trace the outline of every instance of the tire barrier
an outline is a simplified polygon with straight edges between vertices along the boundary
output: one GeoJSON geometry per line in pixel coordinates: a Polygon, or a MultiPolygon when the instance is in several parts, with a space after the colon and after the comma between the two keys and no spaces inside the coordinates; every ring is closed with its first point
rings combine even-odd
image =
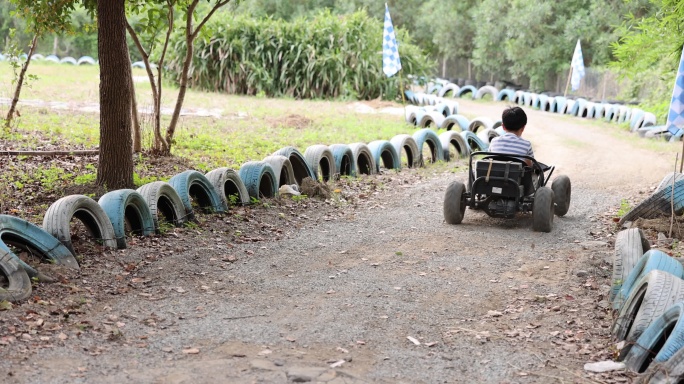
{"type": "Polygon", "coordinates": [[[680,173],[670,172],[664,177],[656,188],[654,192],[654,194],[663,189],[669,185],[671,185],[676,182],[682,180],[684,180],[684,174],[680,173]]]}
{"type": "Polygon", "coordinates": [[[457,131],[464,131],[469,129],[470,121],[464,116],[455,114],[447,117],[442,123],[441,129],[445,129],[448,131],[452,130],[457,127],[458,127],[457,131]]]}
{"type": "Polygon", "coordinates": [[[402,158],[402,153],[406,154],[406,163],[408,168],[413,168],[419,166],[421,161],[420,152],[418,145],[413,137],[407,134],[400,134],[393,137],[390,141],[400,159],[402,158]]]}
{"type": "Polygon", "coordinates": [[[619,222],[621,225],[628,221],[632,221],[638,218],[654,218],[663,215],[670,215],[673,209],[676,215],[681,215],[684,211],[684,180],[679,180],[673,184],[667,185],[662,188],[636,206],[621,218],[619,222]]]}
{"type": "Polygon", "coordinates": [[[63,265],[70,268],[79,269],[79,265],[72,252],[55,237],[43,229],[29,222],[19,218],[7,215],[0,215],[0,253],[7,252],[10,256],[14,257],[21,267],[28,273],[30,277],[38,277],[39,273],[36,269],[25,262],[12,252],[9,246],[26,250],[30,252],[37,252],[39,257],[42,259],[55,264],[63,265]]]}
{"type": "Polygon", "coordinates": [[[411,107],[410,105],[405,107],[405,119],[406,123],[410,124],[415,126],[417,123],[416,118],[416,114],[420,109],[420,107],[412,106],[411,107]]]}
{"type": "Polygon", "coordinates": [[[632,111],[631,110],[631,109],[625,106],[620,106],[619,109],[619,113],[617,123],[623,123],[629,120],[630,120],[632,111]]]}
{"type": "Polygon", "coordinates": [[[684,378],[684,347],[678,351],[670,358],[663,362],[651,363],[643,374],[636,378],[634,382],[636,384],[661,384],[680,383],[684,378]]]}
{"type": "Polygon", "coordinates": [[[310,146],[306,149],[304,155],[307,162],[313,171],[314,175],[314,180],[321,180],[325,182],[332,180],[335,170],[335,160],[333,155],[328,146],[319,144],[310,146]]]}
{"type": "Polygon", "coordinates": [[[430,94],[437,94],[439,90],[443,87],[443,85],[438,83],[439,84],[434,84],[428,87],[428,89],[427,93],[430,94]]]}
{"type": "Polygon", "coordinates": [[[333,155],[335,168],[334,175],[335,179],[338,179],[343,176],[356,176],[356,166],[355,157],[350,147],[345,144],[334,144],[329,146],[329,148],[333,155]]]}
{"type": "Polygon", "coordinates": [[[367,144],[373,156],[376,167],[376,173],[380,173],[380,168],[381,160],[383,166],[387,169],[394,169],[398,170],[401,168],[401,164],[399,156],[393,145],[388,140],[376,140],[367,144]]]}
{"type": "Polygon", "coordinates": [[[364,143],[354,143],[349,145],[352,152],[357,174],[362,174],[371,175],[375,173],[376,167],[373,156],[368,146],[364,143]]]}
{"type": "Polygon", "coordinates": [[[436,132],[428,128],[425,128],[415,132],[412,136],[417,145],[419,156],[419,166],[425,166],[424,161],[425,155],[423,152],[423,148],[424,144],[427,144],[430,152],[430,156],[429,161],[432,163],[443,160],[443,149],[441,145],[441,142],[436,132]]]}
{"type": "Polygon", "coordinates": [[[607,122],[616,122],[619,116],[619,106],[617,105],[608,105],[605,107],[604,120],[607,122]]]}
{"type": "Polygon", "coordinates": [[[268,163],[261,161],[248,161],[241,166],[239,170],[239,175],[245,186],[250,197],[255,199],[268,198],[274,198],[278,190],[276,182],[276,176],[272,168],[268,163]]]}
{"type": "Polygon", "coordinates": [[[77,65],[87,64],[88,65],[95,65],[96,63],[96,62],[92,57],[88,56],[82,56],[84,57],[80,57],[77,61],[77,65]]]}
{"type": "Polygon", "coordinates": [[[593,103],[591,109],[588,114],[588,117],[595,119],[603,119],[605,116],[605,111],[606,105],[599,103],[593,103]]]}
{"type": "Polygon", "coordinates": [[[650,250],[650,244],[646,238],[642,230],[638,228],[632,228],[618,232],[616,238],[614,248],[614,254],[611,290],[609,294],[609,301],[614,303],[615,298],[627,277],[644,253],[650,250]]]}
{"type": "Polygon", "coordinates": [[[494,125],[493,121],[489,118],[485,117],[479,117],[472,120],[469,125],[468,130],[474,133],[478,133],[479,130],[491,129],[495,128],[492,126],[494,125]]]}
{"type": "Polygon", "coordinates": [[[473,98],[477,92],[477,90],[474,86],[468,85],[465,86],[460,88],[457,94],[457,97],[462,98],[467,94],[471,94],[471,98],[473,98]]]}
{"type": "Polygon", "coordinates": [[[573,109],[575,108],[576,100],[570,99],[566,99],[566,107],[564,111],[564,114],[571,115],[573,115],[573,109]]]}
{"type": "Polygon", "coordinates": [[[295,148],[291,146],[289,146],[280,149],[272,154],[275,155],[281,155],[286,157],[290,160],[293,170],[297,184],[301,185],[304,178],[309,177],[315,180],[315,176],[304,155],[295,148]]]}
{"type": "Polygon", "coordinates": [[[537,99],[537,101],[535,104],[536,108],[542,111],[549,111],[550,109],[550,101],[548,96],[546,95],[540,94],[537,99]]]}
{"type": "Polygon", "coordinates": [[[169,183],[161,181],[156,181],[142,186],[136,190],[143,198],[146,202],[152,215],[156,232],[161,233],[160,220],[170,223],[176,226],[180,226],[188,220],[185,211],[184,205],[180,197],[176,191],[169,183]]]}
{"type": "Polygon", "coordinates": [[[427,128],[431,127],[438,128],[442,126],[445,118],[442,114],[436,111],[427,111],[421,118],[418,122],[418,126],[422,128],[427,128]]]}
{"type": "Polygon", "coordinates": [[[517,90],[519,91],[515,91],[515,97],[512,101],[516,104],[521,105],[524,103],[523,91],[521,90],[517,90]]]}
{"type": "Polygon", "coordinates": [[[653,270],[639,280],[632,292],[619,312],[612,330],[613,334],[618,341],[625,341],[624,346],[620,352],[619,359],[623,359],[629,352],[634,343],[649,325],[672,305],[684,299],[684,290],[682,286],[682,279],[664,271],[653,270]]]}
{"type": "Polygon", "coordinates": [[[635,283],[644,276],[653,270],[658,270],[670,273],[680,278],[684,277],[684,269],[681,263],[663,252],[658,250],[649,250],[644,253],[627,276],[622,285],[613,302],[614,309],[620,309],[631,293],[635,283]]]}
{"type": "Polygon", "coordinates": [[[78,63],[76,59],[72,57],[68,56],[68,57],[61,58],[59,62],[60,64],[64,64],[66,63],[74,65],[78,65],[78,63]]]}
{"type": "Polygon", "coordinates": [[[100,205],[91,198],[83,195],[71,195],[62,198],[53,203],[47,210],[43,220],[43,229],[59,240],[72,254],[76,254],[71,241],[70,224],[73,218],[79,219],[84,225],[95,239],[101,242],[104,247],[111,248],[117,248],[117,243],[115,239],[115,233],[109,218],[100,205]]]}
{"type": "Polygon", "coordinates": [[[249,194],[243,182],[236,171],[225,167],[221,167],[211,171],[205,175],[211,183],[226,207],[228,207],[239,204],[240,205],[245,205],[250,203],[250,199],[249,194]]]}
{"type": "Polygon", "coordinates": [[[143,197],[137,191],[130,189],[122,189],[108,192],[97,201],[109,218],[113,228],[118,249],[123,249],[127,247],[126,236],[126,224],[130,226],[129,230],[135,234],[145,236],[150,235],[155,233],[155,227],[153,218],[149,207],[143,197]]]}
{"type": "Polygon", "coordinates": [[[440,89],[437,94],[440,97],[447,97],[448,94],[451,93],[451,97],[454,98],[456,97],[460,89],[460,88],[457,84],[451,83],[449,83],[440,88],[440,89]]]}
{"type": "Polygon", "coordinates": [[[510,89],[504,89],[500,90],[495,99],[497,101],[504,101],[514,103],[515,101],[515,91],[514,91],[510,89]]]}
{"type": "Polygon", "coordinates": [[[645,115],[645,111],[638,109],[634,108],[636,109],[632,109],[632,112],[629,125],[630,127],[630,131],[633,132],[640,128],[643,123],[643,122],[645,115]]]}
{"type": "Polygon", "coordinates": [[[469,153],[480,151],[486,151],[489,147],[487,143],[483,142],[477,135],[472,132],[468,131],[464,131],[460,133],[468,147],[469,153]]]}
{"type": "Polygon", "coordinates": [[[553,98],[553,99],[550,106],[550,112],[560,114],[565,114],[567,106],[567,99],[561,96],[557,96],[553,98]]]}
{"type": "Polygon", "coordinates": [[[269,164],[272,168],[276,177],[276,184],[278,188],[284,185],[288,185],[297,184],[292,165],[290,161],[287,157],[280,155],[271,155],[264,158],[263,161],[269,164]]]}
{"type": "Polygon", "coordinates": [[[567,114],[577,117],[584,117],[586,114],[587,100],[582,98],[579,98],[575,100],[571,107],[568,99],[568,107],[567,114]]]}
{"type": "Polygon", "coordinates": [[[15,302],[23,300],[29,297],[32,292],[31,280],[26,271],[19,263],[17,257],[12,257],[10,253],[3,249],[0,249],[0,275],[4,275],[6,287],[0,287],[0,301],[6,301],[15,302]]]}
{"type": "Polygon", "coordinates": [[[500,136],[498,132],[495,130],[491,128],[486,128],[488,129],[480,130],[477,134],[478,138],[484,142],[489,146],[489,145],[493,139],[500,136]]]}
{"type": "Polygon", "coordinates": [[[684,347],[684,302],[679,302],[668,308],[665,312],[649,325],[639,337],[626,355],[624,361],[627,368],[634,372],[641,373],[645,371],[651,363],[662,363],[668,360],[684,347]]]}
{"type": "Polygon", "coordinates": [[[459,132],[453,131],[447,131],[439,135],[439,138],[443,152],[442,156],[445,161],[449,161],[453,159],[462,158],[469,156],[469,148],[463,137],[461,136],[459,132]],[[452,151],[451,150],[452,146],[454,150],[454,156],[451,155],[452,151]]]}
{"type": "Polygon", "coordinates": [[[484,86],[480,88],[475,93],[473,98],[476,99],[483,99],[486,95],[490,95],[492,100],[496,100],[499,94],[499,90],[496,88],[492,86],[484,86]]]}
{"type": "Polygon", "coordinates": [[[194,200],[199,207],[206,211],[216,213],[224,213],[226,208],[211,182],[200,172],[193,170],[187,170],[170,178],[168,182],[176,191],[181,199],[186,210],[186,214],[190,220],[194,220],[195,218],[192,202],[194,200]]]}
{"type": "Polygon", "coordinates": [[[57,56],[53,55],[47,55],[44,60],[56,63],[60,63],[60,59],[57,56]]]}

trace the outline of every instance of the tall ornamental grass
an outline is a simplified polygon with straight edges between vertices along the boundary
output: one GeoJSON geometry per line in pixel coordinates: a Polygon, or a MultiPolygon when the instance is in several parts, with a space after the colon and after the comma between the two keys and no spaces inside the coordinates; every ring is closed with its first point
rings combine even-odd
{"type": "MultiPolygon", "coordinates": [[[[411,44],[409,34],[397,29],[399,48],[403,69],[396,75],[388,79],[382,71],[382,43],[383,21],[369,18],[364,11],[351,14],[342,16],[324,12],[311,19],[301,18],[291,22],[269,18],[256,19],[243,16],[217,15],[204,27],[202,37],[195,42],[195,52],[190,72],[190,86],[197,89],[247,95],[286,96],[297,98],[394,99],[400,98],[400,89],[409,85],[408,75],[424,76],[434,65],[420,48],[411,44]]],[[[173,37],[166,75],[177,82],[180,75],[185,48],[185,41],[180,33],[173,37]]]]}

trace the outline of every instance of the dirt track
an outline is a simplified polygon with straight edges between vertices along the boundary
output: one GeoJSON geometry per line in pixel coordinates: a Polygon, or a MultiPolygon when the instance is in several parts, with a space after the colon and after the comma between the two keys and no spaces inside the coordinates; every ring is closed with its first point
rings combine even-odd
{"type": "MultiPolygon", "coordinates": [[[[232,383],[317,381],[332,383],[382,382],[519,383],[610,381],[623,375],[590,376],[582,370],[583,363],[610,358],[608,331],[611,321],[605,302],[612,251],[612,227],[604,222],[606,212],[615,212],[622,198],[646,190],[672,169],[676,144],[670,153],[655,153],[644,148],[641,142],[617,137],[610,126],[527,109],[530,120],[524,136],[533,142],[536,157],[572,178],[572,204],[567,217],[556,219],[551,234],[532,233],[528,216],[516,221],[494,220],[479,212],[467,211],[462,226],[449,226],[442,221],[442,198],[447,182],[465,175],[452,173],[444,166],[377,176],[377,193],[367,192],[367,198],[350,197],[348,202],[309,204],[309,208],[269,207],[275,227],[280,219],[288,223],[282,233],[255,241],[235,242],[234,231],[242,225],[241,217],[212,218],[199,229],[179,233],[181,246],[136,247],[112,253],[117,258],[140,261],[134,271],[119,276],[129,282],[127,291],[109,295],[87,290],[89,280],[116,278],[114,271],[80,277],[73,285],[83,288],[81,308],[69,319],[48,312],[25,315],[60,327],[39,342],[40,333],[0,345],[0,382],[179,383],[228,382],[232,383]],[[234,254],[239,260],[228,264],[223,259],[234,254]]],[[[460,109],[470,116],[499,117],[504,104],[460,101],[460,109]]],[[[10,328],[12,321],[2,321],[7,312],[0,312],[0,327],[10,328]]]]}

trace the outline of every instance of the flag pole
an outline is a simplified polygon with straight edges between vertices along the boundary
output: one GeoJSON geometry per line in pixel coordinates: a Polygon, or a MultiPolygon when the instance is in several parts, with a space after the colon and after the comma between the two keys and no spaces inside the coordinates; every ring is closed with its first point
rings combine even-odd
{"type": "Polygon", "coordinates": [[[564,93],[564,97],[568,96],[567,95],[568,89],[570,85],[571,78],[573,69],[571,64],[569,71],[568,78],[566,85],[566,87],[564,93]]]}

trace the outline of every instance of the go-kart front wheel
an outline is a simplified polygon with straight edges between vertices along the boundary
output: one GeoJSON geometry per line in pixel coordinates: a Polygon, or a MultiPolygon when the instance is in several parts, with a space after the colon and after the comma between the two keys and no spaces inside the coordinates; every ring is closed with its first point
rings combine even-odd
{"type": "Polygon", "coordinates": [[[545,187],[541,187],[535,192],[533,207],[533,230],[539,232],[550,232],[553,224],[554,210],[554,192],[551,188],[545,187]]]}
{"type": "Polygon", "coordinates": [[[453,181],[448,185],[445,195],[443,206],[443,212],[445,221],[449,224],[460,224],[463,219],[466,206],[465,191],[465,185],[459,181],[453,181]]]}
{"type": "Polygon", "coordinates": [[[565,215],[569,210],[571,195],[571,183],[569,177],[565,175],[562,175],[554,179],[552,183],[551,188],[554,193],[554,206],[555,214],[560,217],[565,215]]]}

